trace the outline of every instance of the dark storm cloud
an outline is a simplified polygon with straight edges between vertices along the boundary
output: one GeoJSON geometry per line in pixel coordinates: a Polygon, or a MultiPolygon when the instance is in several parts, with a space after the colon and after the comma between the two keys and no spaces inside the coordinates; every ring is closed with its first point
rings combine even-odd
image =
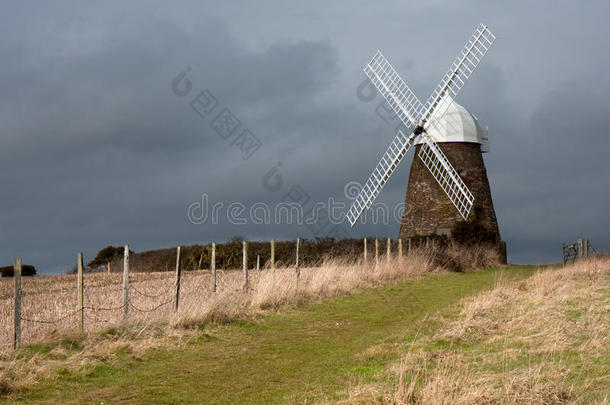
{"type": "Polygon", "coordinates": [[[514,136],[516,145],[525,145],[521,148],[515,147],[509,149],[517,159],[514,176],[523,180],[508,186],[508,190],[517,188],[522,192],[506,196],[505,200],[510,206],[506,210],[509,221],[515,223],[521,218],[529,218],[528,225],[514,231],[533,244],[552,238],[556,240],[572,240],[574,233],[587,234],[593,239],[607,244],[607,223],[601,214],[610,200],[610,183],[608,159],[608,135],[610,131],[610,106],[606,100],[609,89],[607,84],[596,85],[583,79],[568,82],[544,96],[530,118],[525,129],[514,136]],[[536,197],[525,199],[523,195],[536,197]]]}
{"type": "MultiPolygon", "coordinates": [[[[281,105],[294,98],[307,102],[336,70],[336,58],[330,46],[323,41],[303,41],[275,44],[260,52],[246,50],[234,41],[223,23],[212,18],[204,21],[196,37],[189,36],[175,25],[161,21],[132,26],[128,24],[102,33],[96,50],[81,49],[70,42],[72,26],[58,27],[48,49],[42,46],[28,53],[18,46],[6,46],[8,64],[3,69],[3,95],[0,109],[2,140],[0,180],[6,193],[0,204],[2,214],[2,260],[10,262],[12,256],[19,255],[48,271],[66,268],[76,250],[88,249],[90,255],[101,245],[131,241],[136,247],[149,248],[193,237],[200,229],[186,227],[186,205],[203,192],[213,192],[220,198],[241,198],[240,193],[224,195],[219,192],[228,185],[225,176],[232,172],[233,163],[244,165],[239,155],[190,109],[188,101],[178,99],[170,90],[171,80],[188,64],[192,66],[191,78],[197,90],[210,87],[217,98],[243,120],[252,108],[268,116],[274,105],[281,105]]],[[[247,190],[249,179],[234,175],[229,183],[237,190],[247,190]]],[[[258,133],[265,143],[272,143],[271,133],[258,133]]],[[[260,183],[265,166],[255,180],[260,183]]]]}
{"type": "MultiPolygon", "coordinates": [[[[583,235],[602,248],[610,247],[604,206],[610,199],[607,158],[608,134],[608,81],[603,78],[610,59],[602,50],[609,31],[599,21],[607,6],[599,1],[585,8],[565,2],[499,4],[476,1],[459,4],[439,0],[421,5],[390,1],[383,7],[369,2],[297,3],[262,1],[254,3],[188,2],[177,6],[159,2],[107,3],[91,8],[72,1],[34,8],[25,5],[3,6],[0,28],[0,158],[0,183],[5,191],[0,202],[0,260],[8,264],[17,255],[47,271],[60,271],[71,266],[75,252],[83,249],[88,258],[104,245],[129,243],[137,250],[227,239],[236,233],[251,238],[314,236],[303,225],[236,226],[223,219],[219,225],[189,223],[186,208],[207,193],[211,202],[278,203],[294,184],[302,187],[313,201],[326,201],[330,195],[342,201],[345,182],[365,180],[392,138],[392,128],[374,113],[381,97],[363,103],[355,94],[364,77],[361,68],[379,47],[424,101],[474,26],[484,20],[498,35],[498,42],[459,98],[490,130],[492,150],[485,158],[502,235],[509,243],[509,260],[524,262],[558,260],[560,243],[583,235]],[[210,128],[212,117],[200,118],[188,104],[204,88],[233,113],[263,144],[249,160],[243,160],[238,149],[210,128]],[[170,91],[173,78],[188,67],[193,90],[182,98],[170,91]],[[280,161],[284,184],[278,192],[263,188],[263,176],[280,161]],[[575,18],[590,22],[576,29],[572,23],[575,18]]],[[[393,207],[403,201],[410,156],[391,179],[378,200],[393,207]]],[[[374,225],[368,223],[348,231],[354,236],[396,234],[398,224],[374,225]]]]}

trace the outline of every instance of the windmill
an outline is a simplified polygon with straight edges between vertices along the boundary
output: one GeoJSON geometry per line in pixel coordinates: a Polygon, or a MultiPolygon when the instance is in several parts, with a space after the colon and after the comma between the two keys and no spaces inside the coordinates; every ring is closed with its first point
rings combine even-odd
{"type": "MultiPolygon", "coordinates": [[[[446,196],[445,200],[452,208],[451,216],[467,220],[472,210],[475,198],[443,149],[452,157],[456,157],[456,153],[445,145],[442,149],[439,143],[447,140],[446,134],[456,131],[455,125],[461,123],[455,118],[466,115],[463,108],[453,101],[494,42],[495,37],[485,25],[480,24],[453,62],[447,72],[424,105],[418,99],[379,50],[365,68],[364,72],[382,95],[405,126],[409,135],[400,130],[394,139],[353,202],[346,216],[352,228],[366,209],[370,207],[400,162],[412,145],[416,144],[416,153],[420,160],[414,159],[407,192],[406,205],[401,226],[401,238],[407,233],[416,231],[417,226],[409,222],[409,216],[421,217],[426,215],[425,209],[415,206],[412,187],[412,182],[435,183],[446,196]],[[424,166],[428,171],[423,177],[420,170],[413,170],[424,166]]],[[[483,172],[483,192],[476,193],[483,196],[483,206],[490,206],[491,210],[486,210],[492,224],[497,232],[497,224],[491,200],[485,169],[483,165],[483,172]]],[[[486,131],[482,130],[482,138],[486,138],[486,131]]],[[[434,194],[429,187],[426,192],[434,194]]],[[[474,125],[479,125],[473,116],[474,125]]],[[[462,167],[464,162],[457,162],[462,167]]]]}

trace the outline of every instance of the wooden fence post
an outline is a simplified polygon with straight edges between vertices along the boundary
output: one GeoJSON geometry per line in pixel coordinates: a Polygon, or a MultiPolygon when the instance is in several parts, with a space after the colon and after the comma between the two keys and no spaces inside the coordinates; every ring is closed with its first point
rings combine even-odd
{"type": "Polygon", "coordinates": [[[15,350],[20,345],[21,337],[21,321],[22,299],[22,287],[21,283],[22,263],[21,258],[15,258],[13,269],[14,273],[14,325],[13,346],[15,350]]]}
{"type": "Polygon", "coordinates": [[[584,239],[583,244],[584,252],[584,256],[588,258],[589,256],[589,241],[588,239],[584,239]]]}
{"type": "Polygon", "coordinates": [[[300,237],[297,237],[296,246],[295,268],[296,269],[297,277],[300,277],[299,257],[300,243],[300,237]]]}
{"type": "Polygon", "coordinates": [[[179,305],[180,292],[181,282],[181,246],[178,246],[177,248],[176,265],[175,270],[174,293],[175,291],[174,300],[174,312],[178,311],[179,305]]]}
{"type": "Polygon", "coordinates": [[[211,264],[212,292],[216,292],[217,285],[216,282],[216,246],[215,242],[212,243],[211,260],[211,264]]]}
{"type": "Polygon", "coordinates": [[[401,261],[403,254],[403,249],[402,240],[400,237],[398,240],[398,256],[401,261]]]}
{"type": "Polygon", "coordinates": [[[125,244],[124,251],[123,276],[123,309],[124,311],[123,316],[125,319],[128,317],[129,307],[129,246],[125,244]]]}
{"type": "Polygon", "coordinates": [[[378,238],[375,238],[375,263],[376,267],[378,265],[379,257],[379,245],[378,238]]]}
{"type": "Polygon", "coordinates": [[[77,299],[78,321],[78,327],[82,332],[84,329],[84,291],[83,268],[83,257],[82,252],[79,252],[77,256],[77,299]]]}
{"type": "Polygon", "coordinates": [[[257,255],[257,259],[256,270],[259,271],[260,271],[260,255],[257,255]]]}
{"type": "Polygon", "coordinates": [[[275,238],[271,239],[271,265],[271,269],[274,270],[275,270],[275,238]]]}
{"type": "Polygon", "coordinates": [[[244,283],[244,287],[248,285],[248,252],[247,243],[246,241],[242,241],[243,258],[242,262],[244,283]]]}
{"type": "Polygon", "coordinates": [[[386,249],[387,247],[386,257],[387,261],[390,261],[391,255],[391,239],[389,236],[387,239],[387,244],[386,249]]]}
{"type": "Polygon", "coordinates": [[[363,243],[363,257],[365,263],[367,260],[367,238],[364,238],[363,243]]]}
{"type": "Polygon", "coordinates": [[[583,240],[580,238],[579,237],[577,244],[578,247],[577,256],[579,259],[583,257],[583,240]]]}
{"type": "Polygon", "coordinates": [[[563,242],[562,245],[562,250],[563,264],[565,267],[566,263],[566,246],[563,242]]]}
{"type": "Polygon", "coordinates": [[[408,238],[408,246],[407,253],[410,254],[411,252],[411,238],[408,238]]]}
{"type": "Polygon", "coordinates": [[[107,264],[107,273],[110,274],[111,272],[111,264],[110,260],[107,264]]]}

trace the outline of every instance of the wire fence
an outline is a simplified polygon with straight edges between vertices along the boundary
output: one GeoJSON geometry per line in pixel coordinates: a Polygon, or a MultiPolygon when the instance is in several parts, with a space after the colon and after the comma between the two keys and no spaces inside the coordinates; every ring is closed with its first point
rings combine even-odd
{"type": "MultiPolygon", "coordinates": [[[[211,263],[211,269],[182,271],[180,260],[180,246],[177,251],[176,267],[174,271],[129,273],[129,246],[125,246],[125,262],[121,273],[83,273],[82,254],[78,255],[78,274],[50,276],[21,277],[20,259],[16,259],[14,280],[0,279],[0,318],[2,325],[0,332],[0,353],[8,351],[22,344],[36,342],[52,331],[67,331],[77,329],[89,331],[99,330],[110,325],[141,320],[162,320],[183,309],[187,311],[202,307],[220,292],[242,291],[249,283],[256,283],[258,277],[266,271],[275,269],[275,263],[272,258],[268,268],[256,270],[259,264],[247,263],[247,242],[244,242],[244,261],[242,270],[215,269],[215,263],[211,263]]],[[[299,277],[299,251],[297,247],[294,267],[285,270],[299,277]]],[[[381,255],[376,243],[375,248],[375,260],[381,255]]],[[[397,244],[398,252],[402,255],[402,244],[399,240],[397,244]]]]}
{"type": "MultiPolygon", "coordinates": [[[[84,275],[84,297],[82,309],[77,306],[77,275],[61,276],[58,281],[51,277],[23,277],[21,292],[20,336],[18,344],[24,344],[36,342],[52,331],[67,331],[79,328],[79,313],[83,313],[83,328],[88,331],[97,330],[127,321],[150,320],[158,320],[165,319],[175,312],[176,289],[175,276],[171,271],[164,274],[153,273],[130,276],[128,286],[128,299],[125,303],[121,275],[104,273],[84,275]],[[127,316],[124,315],[126,304],[128,307],[127,316]]],[[[215,294],[212,290],[212,276],[210,270],[188,271],[182,276],[180,284],[179,308],[202,305],[215,294]]],[[[10,351],[15,345],[14,328],[14,294],[5,294],[0,300],[0,317],[3,326],[0,333],[0,352],[10,351]]],[[[216,271],[216,291],[231,290],[242,288],[243,284],[242,272],[238,270],[216,271]]],[[[4,289],[13,288],[12,280],[2,279],[0,288],[4,289]]]]}

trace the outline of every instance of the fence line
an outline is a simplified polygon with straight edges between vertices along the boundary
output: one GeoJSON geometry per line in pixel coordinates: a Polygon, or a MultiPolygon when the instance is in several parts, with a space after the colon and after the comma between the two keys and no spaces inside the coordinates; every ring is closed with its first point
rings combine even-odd
{"type": "Polygon", "coordinates": [[[13,348],[17,348],[19,346],[21,339],[21,322],[22,296],[21,275],[22,265],[21,258],[16,258],[14,264],[14,284],[15,288],[14,299],[14,331],[13,348]]]}
{"type": "Polygon", "coordinates": [[[377,266],[379,262],[379,243],[378,238],[375,238],[375,265],[377,266]]]}
{"type": "Polygon", "coordinates": [[[300,237],[297,237],[296,245],[295,262],[295,269],[298,279],[300,276],[299,258],[300,238],[300,237]]]}
{"type": "Polygon", "coordinates": [[[367,238],[364,238],[363,241],[363,258],[364,262],[367,262],[367,238]]]}
{"type": "Polygon", "coordinates": [[[243,240],[242,245],[242,267],[244,282],[244,287],[248,287],[248,253],[247,242],[243,240]]]}
{"type": "Polygon", "coordinates": [[[271,255],[270,253],[271,259],[270,257],[271,265],[271,269],[274,270],[275,270],[275,239],[271,239],[270,243],[271,255]]]}
{"type": "Polygon", "coordinates": [[[123,311],[124,309],[123,318],[127,319],[129,310],[129,246],[125,245],[124,250],[124,254],[123,277],[123,311]]]}
{"type": "Polygon", "coordinates": [[[77,300],[78,322],[78,326],[81,331],[84,330],[84,290],[83,267],[83,255],[80,251],[77,256],[77,300]]]}
{"type": "MultiPolygon", "coordinates": [[[[72,302],[76,304],[73,310],[61,309],[62,305],[55,308],[62,315],[55,317],[45,317],[40,310],[37,317],[23,314],[22,262],[20,258],[16,258],[13,268],[14,276],[14,320],[12,341],[14,350],[22,343],[22,331],[32,334],[26,324],[52,325],[57,328],[75,328],[82,331],[91,328],[97,323],[110,323],[133,317],[137,314],[148,314],[162,310],[171,304],[170,311],[177,312],[182,304],[183,297],[204,297],[208,299],[220,289],[236,288],[237,274],[216,269],[216,243],[212,243],[211,250],[210,270],[199,270],[188,276],[187,290],[182,290],[183,278],[182,247],[178,246],[176,252],[176,263],[173,280],[158,293],[159,282],[167,277],[138,278],[130,272],[130,256],[129,245],[124,245],[122,281],[117,280],[110,272],[94,273],[90,276],[85,274],[84,260],[82,252],[77,253],[77,264],[76,283],[71,285],[76,287],[76,301],[62,302],[64,305],[72,302]],[[121,305],[106,305],[98,300],[119,298],[121,305]],[[154,294],[146,290],[152,286],[157,290],[154,294]],[[202,284],[210,276],[210,285],[202,284]],[[102,292],[102,294],[89,295],[91,291],[102,292]],[[93,302],[87,301],[87,297],[94,297],[93,302]],[[102,278],[109,277],[109,282],[103,281],[102,278]],[[108,316],[99,314],[108,312],[108,316]]],[[[248,242],[242,241],[242,273],[244,289],[249,287],[249,270],[248,242]]],[[[294,254],[294,267],[297,280],[301,275],[301,238],[297,237],[294,254]]],[[[270,239],[271,257],[268,268],[275,271],[275,239],[270,239]]],[[[64,289],[62,280],[56,290],[52,290],[52,294],[70,294],[74,287],[64,289]]],[[[379,240],[375,238],[375,263],[379,264],[379,240]]],[[[363,259],[368,260],[367,239],[363,238],[363,259]]],[[[387,238],[387,259],[391,257],[391,238],[387,238]]],[[[402,240],[398,239],[398,255],[402,257],[402,240]]],[[[256,268],[261,271],[260,255],[256,256],[256,268]]],[[[171,281],[171,272],[166,279],[171,281]]],[[[410,252],[410,239],[408,245],[410,252]]],[[[165,314],[169,312],[159,312],[165,314]]]]}
{"type": "Polygon", "coordinates": [[[212,292],[216,292],[217,285],[216,272],[216,259],[215,261],[216,254],[215,256],[216,248],[216,244],[212,243],[211,263],[212,283],[212,292]]]}
{"type": "Polygon", "coordinates": [[[180,292],[181,276],[181,246],[177,246],[176,262],[175,273],[174,290],[175,288],[174,297],[174,311],[178,311],[179,305],[180,292]]]}
{"type": "Polygon", "coordinates": [[[562,248],[563,264],[565,265],[568,263],[573,263],[577,260],[583,258],[587,258],[598,254],[591,244],[588,239],[579,238],[576,243],[566,244],[562,244],[562,248]]]}
{"type": "MultiPolygon", "coordinates": [[[[173,302],[176,303],[175,297],[173,297],[162,303],[154,307],[149,309],[143,309],[139,308],[131,302],[129,302],[129,306],[133,309],[139,312],[145,313],[152,312],[158,309],[163,306],[167,305],[173,302]]],[[[177,310],[176,308],[175,311],[177,310]]]]}
{"type": "Polygon", "coordinates": [[[46,324],[56,324],[79,313],[83,311],[79,308],[69,313],[68,314],[59,318],[52,320],[43,320],[27,318],[20,315],[20,319],[23,321],[35,323],[46,324]]]}
{"type": "Polygon", "coordinates": [[[389,237],[387,238],[386,247],[386,259],[389,261],[391,257],[391,238],[389,237]]]}
{"type": "MultiPolygon", "coordinates": [[[[130,282],[129,286],[130,290],[143,297],[153,299],[159,298],[164,295],[169,294],[173,288],[174,290],[174,285],[173,283],[168,286],[166,290],[161,292],[161,293],[153,295],[145,293],[142,292],[135,287],[135,280],[134,282],[130,282]]],[[[123,306],[120,307],[123,308],[123,306]]]]}

